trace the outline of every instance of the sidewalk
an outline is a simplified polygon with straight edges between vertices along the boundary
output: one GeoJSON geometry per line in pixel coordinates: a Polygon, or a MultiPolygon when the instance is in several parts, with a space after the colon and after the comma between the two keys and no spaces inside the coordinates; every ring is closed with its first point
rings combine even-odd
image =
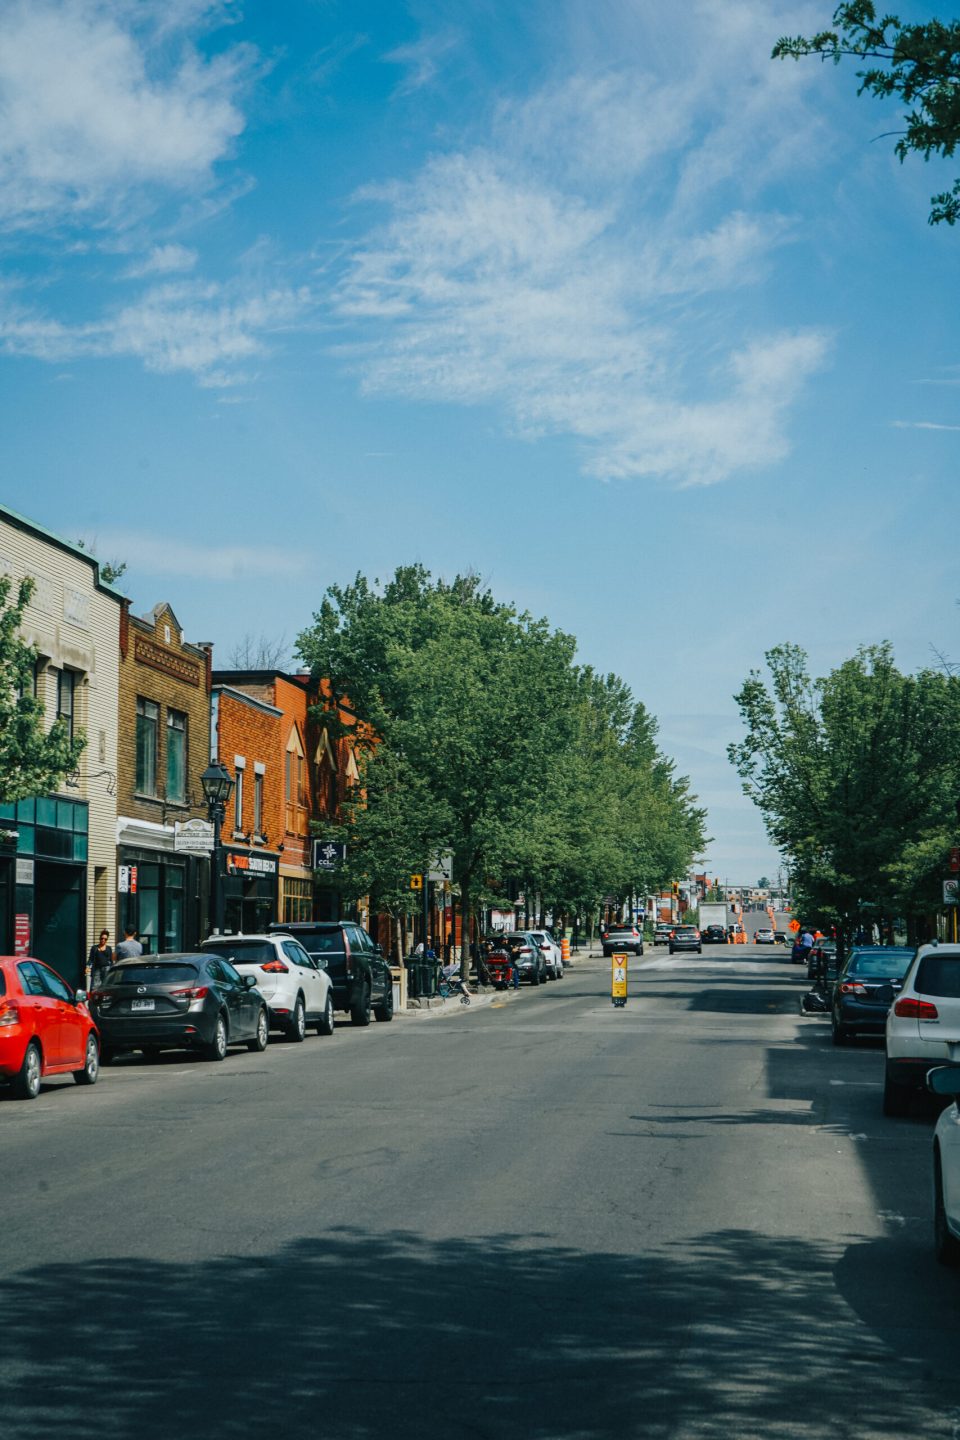
{"type": "MultiPolygon", "coordinates": [[[[495,1002],[506,1003],[526,992],[532,987],[525,985],[518,989],[498,990],[491,986],[470,991],[470,1006],[464,1005],[459,995],[453,995],[446,999],[437,996],[424,998],[420,1001],[408,999],[406,1010],[396,1012],[396,1017],[427,1018],[455,1012],[471,1012],[478,1008],[484,1008],[495,1002]]],[[[571,974],[575,973],[578,963],[597,957],[585,948],[578,953],[577,959],[567,963],[571,974]]]]}

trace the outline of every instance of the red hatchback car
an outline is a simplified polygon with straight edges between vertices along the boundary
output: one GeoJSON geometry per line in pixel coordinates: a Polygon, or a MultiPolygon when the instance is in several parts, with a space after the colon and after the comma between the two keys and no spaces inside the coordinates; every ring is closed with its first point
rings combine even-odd
{"type": "Polygon", "coordinates": [[[99,1035],[82,991],[77,993],[52,969],[33,957],[0,957],[0,1081],[12,1082],[17,1098],[34,1099],[39,1094],[43,1077],[72,1073],[77,1083],[91,1085],[98,1079],[100,1058],[99,1035]]]}

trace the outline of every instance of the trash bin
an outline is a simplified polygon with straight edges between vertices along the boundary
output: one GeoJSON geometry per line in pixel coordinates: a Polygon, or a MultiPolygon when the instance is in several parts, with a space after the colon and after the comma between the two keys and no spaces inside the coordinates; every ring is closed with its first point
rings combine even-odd
{"type": "Polygon", "coordinates": [[[421,967],[418,956],[410,956],[404,961],[407,974],[407,982],[408,998],[414,1000],[419,999],[422,993],[421,988],[421,967]]]}
{"type": "Polygon", "coordinates": [[[437,995],[439,986],[440,963],[434,958],[424,958],[421,963],[421,995],[428,998],[437,995]]]}

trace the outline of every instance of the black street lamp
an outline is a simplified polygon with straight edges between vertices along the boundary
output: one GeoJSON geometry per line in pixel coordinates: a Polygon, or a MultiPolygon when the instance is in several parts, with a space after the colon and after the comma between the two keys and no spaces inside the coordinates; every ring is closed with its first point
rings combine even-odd
{"type": "Polygon", "coordinates": [[[213,934],[221,934],[223,926],[223,892],[221,880],[222,859],[221,852],[221,827],[225,816],[226,806],[236,783],[220,760],[212,760],[200,778],[209,816],[214,828],[211,863],[210,902],[212,928],[213,934]]]}

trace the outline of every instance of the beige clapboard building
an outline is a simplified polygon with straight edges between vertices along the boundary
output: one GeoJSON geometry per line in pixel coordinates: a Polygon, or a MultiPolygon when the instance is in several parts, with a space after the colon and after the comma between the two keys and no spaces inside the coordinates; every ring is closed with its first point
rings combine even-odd
{"type": "Polygon", "coordinates": [[[24,624],[25,637],[37,651],[35,683],[49,726],[58,715],[88,740],[76,775],[68,776],[56,793],[0,806],[0,945],[3,953],[27,952],[45,960],[76,986],[82,983],[87,952],[100,928],[108,928],[115,943],[117,802],[116,793],[121,594],[101,580],[97,561],[81,548],[0,505],[0,573],[11,576],[16,585],[25,574],[35,578],[35,590],[24,624]]]}

